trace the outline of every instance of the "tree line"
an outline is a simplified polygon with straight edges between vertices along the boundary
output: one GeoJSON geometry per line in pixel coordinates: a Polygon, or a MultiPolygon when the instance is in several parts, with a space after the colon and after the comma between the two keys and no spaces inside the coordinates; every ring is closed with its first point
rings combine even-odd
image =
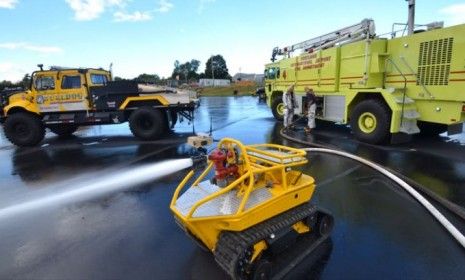
{"type": "MultiPolygon", "coordinates": [[[[177,60],[174,63],[174,68],[172,73],[170,79],[178,80],[182,83],[187,83],[196,81],[203,78],[212,79],[231,79],[231,75],[229,73],[226,62],[222,55],[218,54],[209,58],[205,65],[205,72],[199,74],[200,61],[195,59],[182,63],[177,60]]],[[[166,84],[168,79],[162,78],[156,74],[148,74],[144,73],[133,79],[126,79],[119,77],[114,77],[114,81],[123,80],[133,80],[141,83],[158,84],[166,84]]],[[[6,88],[29,88],[31,80],[30,74],[25,74],[22,80],[17,82],[13,82],[5,80],[0,81],[0,91],[6,88]]]]}
{"type": "Polygon", "coordinates": [[[7,80],[0,81],[0,91],[1,91],[7,88],[29,88],[30,82],[31,82],[31,78],[29,74],[25,74],[21,81],[16,82],[12,82],[7,80]]]}
{"type": "Polygon", "coordinates": [[[201,73],[197,73],[200,65],[200,61],[195,59],[186,62],[181,64],[177,59],[174,64],[174,68],[171,77],[172,79],[176,79],[185,82],[206,78],[209,79],[231,79],[231,75],[229,73],[226,62],[222,55],[215,55],[208,59],[205,65],[205,72],[201,73]]]}
{"type": "MultiPolygon", "coordinates": [[[[166,84],[168,79],[177,80],[181,83],[195,82],[202,78],[213,79],[230,79],[232,78],[230,74],[225,60],[222,55],[215,55],[208,59],[205,65],[205,72],[199,74],[199,68],[201,63],[199,60],[195,59],[182,63],[178,59],[174,63],[174,68],[170,77],[171,78],[160,78],[160,76],[156,74],[142,74],[132,80],[142,83],[157,84],[166,84]]],[[[128,80],[119,77],[115,77],[115,80],[128,80]]]]}

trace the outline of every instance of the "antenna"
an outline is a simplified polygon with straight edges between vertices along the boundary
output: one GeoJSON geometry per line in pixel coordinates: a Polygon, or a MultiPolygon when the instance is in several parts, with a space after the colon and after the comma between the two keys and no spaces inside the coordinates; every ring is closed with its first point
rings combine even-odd
{"type": "Polygon", "coordinates": [[[212,115],[210,118],[210,127],[209,136],[212,136],[212,115]]]}
{"type": "Polygon", "coordinates": [[[410,35],[414,34],[414,29],[415,25],[414,20],[415,22],[415,0],[406,0],[408,3],[408,35],[410,35]]]}
{"type": "Polygon", "coordinates": [[[196,135],[195,128],[195,122],[194,113],[192,110],[192,123],[193,131],[193,135],[196,135]]]}
{"type": "Polygon", "coordinates": [[[111,62],[109,66],[109,70],[111,77],[112,80],[113,78],[113,72],[112,71],[113,63],[111,62]]]}

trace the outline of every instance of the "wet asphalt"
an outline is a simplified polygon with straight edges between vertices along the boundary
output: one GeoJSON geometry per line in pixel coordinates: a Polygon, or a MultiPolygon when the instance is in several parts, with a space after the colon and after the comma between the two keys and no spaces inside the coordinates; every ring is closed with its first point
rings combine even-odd
{"type": "MultiPolygon", "coordinates": [[[[184,170],[123,192],[113,193],[99,199],[36,210],[0,221],[0,278],[43,279],[222,279],[227,277],[216,264],[211,254],[200,249],[178,228],[169,210],[169,202],[176,186],[188,172],[184,170]]],[[[372,170],[348,159],[319,153],[309,154],[310,163],[302,169],[316,178],[317,189],[312,202],[332,212],[335,219],[335,227],[330,238],[298,264],[293,262],[293,254],[297,255],[310,245],[308,240],[300,240],[287,255],[283,255],[277,266],[296,266],[285,278],[290,279],[462,279],[465,274],[465,250],[413,199],[391,181],[372,170]]],[[[183,143],[193,127],[185,121],[178,124],[173,132],[164,139],[151,142],[139,141],[132,136],[126,124],[84,128],[68,139],[60,139],[49,133],[38,148],[16,148],[0,134],[0,209],[51,191],[63,184],[71,188],[70,178],[83,178],[94,181],[109,174],[168,159],[189,157],[194,151],[183,143]]],[[[366,158],[409,177],[437,195],[465,208],[465,135],[430,137],[415,137],[412,142],[396,145],[376,146],[360,143],[354,139],[347,126],[320,124],[313,135],[307,136],[300,130],[291,132],[292,136],[345,150],[366,158]]],[[[268,107],[253,97],[210,97],[201,99],[201,106],[196,112],[195,131],[208,132],[211,120],[214,138],[233,137],[247,144],[270,142],[298,147],[302,146],[280,138],[281,123],[275,122],[268,107]]],[[[460,229],[464,229],[464,221],[447,213],[460,229]]]]}

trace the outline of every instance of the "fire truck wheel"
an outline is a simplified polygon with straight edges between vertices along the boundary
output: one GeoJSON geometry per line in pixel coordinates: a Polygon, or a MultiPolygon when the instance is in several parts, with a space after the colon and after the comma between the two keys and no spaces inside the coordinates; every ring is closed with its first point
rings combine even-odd
{"type": "Polygon", "coordinates": [[[50,125],[47,127],[51,130],[50,131],[57,135],[61,137],[67,137],[73,134],[78,128],[78,126],[73,124],[58,124],[54,125],[50,125]]]}
{"type": "Polygon", "coordinates": [[[29,113],[23,112],[18,112],[8,116],[4,124],[4,132],[7,139],[14,144],[18,146],[33,146],[37,144],[43,140],[45,133],[45,128],[42,122],[39,117],[29,113]]]}
{"type": "Polygon", "coordinates": [[[166,131],[168,126],[166,114],[163,111],[149,107],[142,107],[132,112],[129,118],[129,126],[131,131],[133,135],[143,140],[152,140],[157,139],[164,135],[166,131]]]}
{"type": "Polygon", "coordinates": [[[284,117],[284,109],[285,107],[281,97],[278,97],[273,100],[271,108],[272,110],[272,112],[276,120],[281,121],[283,121],[284,117]]]}
{"type": "Polygon", "coordinates": [[[429,136],[436,136],[447,131],[447,125],[442,124],[430,123],[426,122],[418,121],[418,127],[420,128],[420,132],[422,135],[429,136]]]}
{"type": "Polygon", "coordinates": [[[351,114],[350,123],[351,128],[356,138],[361,141],[373,144],[378,144],[384,142],[389,137],[390,121],[390,110],[381,100],[373,99],[368,99],[356,104],[351,114]]]}

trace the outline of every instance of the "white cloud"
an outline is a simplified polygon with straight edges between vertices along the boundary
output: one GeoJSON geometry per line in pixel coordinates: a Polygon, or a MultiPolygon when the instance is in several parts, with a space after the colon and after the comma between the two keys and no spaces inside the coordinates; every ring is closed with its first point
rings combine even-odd
{"type": "Polygon", "coordinates": [[[18,0],[0,0],[0,8],[3,8],[14,9],[16,5],[18,2],[18,0]]]}
{"type": "Polygon", "coordinates": [[[1,62],[0,65],[0,81],[6,80],[14,82],[16,82],[22,79],[22,78],[27,72],[17,65],[14,64],[10,62],[1,62]]]}
{"type": "Polygon", "coordinates": [[[37,52],[42,54],[55,53],[62,52],[62,49],[58,47],[54,46],[45,46],[35,45],[27,43],[22,42],[16,43],[12,42],[9,42],[5,43],[0,43],[0,48],[12,50],[25,50],[37,52]]]}
{"type": "Polygon", "coordinates": [[[159,3],[159,8],[155,10],[158,12],[163,13],[169,12],[174,6],[173,3],[172,3],[168,0],[160,0],[159,3]]]}
{"type": "Polygon", "coordinates": [[[137,11],[133,13],[126,13],[119,11],[120,12],[116,12],[112,15],[114,16],[114,20],[118,22],[130,21],[134,22],[139,21],[144,21],[151,20],[152,18],[151,14],[148,12],[141,12],[137,11]]]}
{"type": "Polygon", "coordinates": [[[217,0],[199,0],[199,3],[198,10],[197,10],[199,14],[203,12],[208,4],[214,3],[217,0]]]}
{"type": "Polygon", "coordinates": [[[95,19],[99,17],[104,12],[106,8],[111,7],[124,7],[127,3],[128,0],[66,0],[66,1],[70,7],[74,12],[74,18],[79,21],[86,21],[95,19]]]}
{"type": "Polygon", "coordinates": [[[446,7],[440,10],[440,13],[445,15],[449,17],[448,20],[448,24],[454,25],[458,24],[465,23],[465,3],[461,3],[463,4],[454,4],[446,7]]]}

